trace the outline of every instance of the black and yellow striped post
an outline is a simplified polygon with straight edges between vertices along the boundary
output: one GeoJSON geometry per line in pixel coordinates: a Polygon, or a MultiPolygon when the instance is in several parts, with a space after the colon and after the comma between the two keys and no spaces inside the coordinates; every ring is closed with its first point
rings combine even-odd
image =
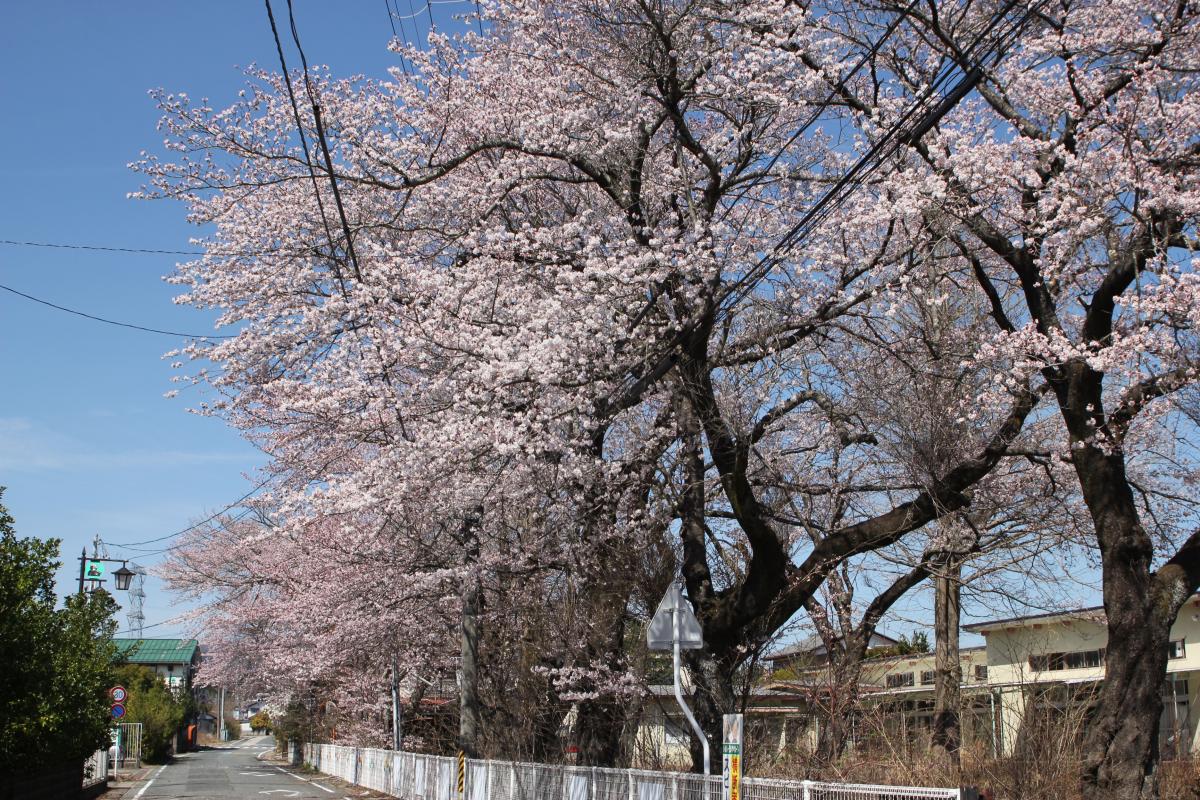
{"type": "Polygon", "coordinates": [[[465,752],[461,750],[457,754],[457,796],[458,800],[463,800],[465,789],[466,763],[465,752]]]}

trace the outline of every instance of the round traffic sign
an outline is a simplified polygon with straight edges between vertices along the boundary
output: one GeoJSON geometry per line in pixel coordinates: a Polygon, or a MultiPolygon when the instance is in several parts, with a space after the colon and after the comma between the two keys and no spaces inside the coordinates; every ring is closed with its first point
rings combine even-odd
{"type": "Polygon", "coordinates": [[[115,703],[123,703],[127,697],[127,692],[125,687],[118,685],[110,689],[110,696],[115,703]]]}
{"type": "Polygon", "coordinates": [[[111,708],[111,714],[114,719],[120,719],[124,717],[126,713],[125,706],[120,703],[114,703],[111,708]]]}

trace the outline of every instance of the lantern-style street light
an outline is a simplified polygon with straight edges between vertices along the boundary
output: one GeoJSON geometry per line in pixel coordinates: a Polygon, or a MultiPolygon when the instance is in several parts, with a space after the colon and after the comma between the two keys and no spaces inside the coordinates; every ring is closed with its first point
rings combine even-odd
{"type": "Polygon", "coordinates": [[[132,579],[135,573],[126,566],[125,562],[122,562],[122,566],[113,573],[116,583],[116,588],[123,591],[128,590],[132,579]]]}
{"type": "Polygon", "coordinates": [[[113,559],[87,556],[86,548],[84,548],[80,557],[80,568],[78,590],[81,595],[85,592],[85,581],[92,584],[93,590],[105,582],[104,575],[107,563],[118,563],[122,566],[113,572],[115,584],[117,590],[127,591],[135,573],[127,567],[127,560],[121,559],[113,559]]]}

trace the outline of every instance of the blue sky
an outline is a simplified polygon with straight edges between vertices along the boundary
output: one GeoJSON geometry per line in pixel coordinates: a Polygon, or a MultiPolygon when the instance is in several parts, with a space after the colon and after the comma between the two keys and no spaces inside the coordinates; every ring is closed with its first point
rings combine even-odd
{"type": "MultiPolygon", "coordinates": [[[[158,87],[210,98],[217,106],[233,99],[244,81],[239,68],[255,63],[278,68],[274,45],[262,2],[143,0],[99,2],[7,3],[0,31],[0,153],[0,239],[186,251],[192,229],[178,204],[127,200],[140,181],[126,166],[142,150],[158,149],[157,112],[146,91],[158,87]]],[[[74,590],[80,549],[98,533],[107,542],[132,542],[165,536],[209,515],[249,491],[263,456],[220,422],[185,413],[194,396],[165,400],[171,372],[162,355],[181,340],[83,320],[0,291],[0,482],[20,535],[62,538],[65,563],[57,576],[60,593],[74,590]]],[[[173,289],[160,279],[172,270],[176,257],[0,245],[0,283],[73,309],[149,327],[188,332],[211,331],[211,316],[172,304],[173,289]]],[[[294,0],[297,23],[310,64],[328,64],[335,73],[382,76],[397,58],[385,49],[392,34],[385,0],[328,3],[294,0]]],[[[151,626],[180,613],[157,580],[147,581],[146,624],[151,626]]],[[[443,30],[467,3],[434,3],[435,17],[443,30]]],[[[180,626],[169,624],[146,629],[147,635],[166,636],[184,632],[180,626]]],[[[402,0],[398,13],[407,15],[424,7],[402,0]]],[[[286,17],[286,0],[273,0],[277,18],[286,17]]],[[[427,30],[428,17],[418,13],[420,36],[427,30]]],[[[412,40],[412,19],[401,23],[412,40]]],[[[138,554],[110,548],[113,556],[138,554]]],[[[139,560],[150,567],[160,556],[139,560]]],[[[289,47],[289,63],[299,62],[289,47]]]]}

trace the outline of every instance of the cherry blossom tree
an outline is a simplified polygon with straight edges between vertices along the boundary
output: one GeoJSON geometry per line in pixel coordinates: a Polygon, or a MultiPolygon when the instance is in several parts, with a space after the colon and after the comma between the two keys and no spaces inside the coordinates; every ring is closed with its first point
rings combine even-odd
{"type": "MultiPolygon", "coordinates": [[[[1083,780],[1098,797],[1157,797],[1157,730],[1169,629],[1181,604],[1200,586],[1200,534],[1196,534],[1194,508],[1170,498],[1171,490],[1192,477],[1191,447],[1173,448],[1165,431],[1179,431],[1172,395],[1195,382],[1194,316],[1197,124],[1194,72],[1200,28],[1193,3],[1060,2],[1039,7],[1037,34],[1027,37],[1017,55],[986,71],[978,91],[938,131],[915,145],[922,163],[911,178],[911,198],[942,219],[947,236],[959,247],[980,292],[990,298],[996,330],[990,346],[1008,353],[1020,367],[1012,377],[1037,373],[1051,390],[1063,428],[1061,458],[1072,467],[1092,522],[1101,559],[1109,638],[1105,680],[1097,714],[1088,732],[1083,780]],[[1169,449],[1171,462],[1159,461],[1151,484],[1135,476],[1169,449]]],[[[969,17],[924,4],[913,9],[914,33],[891,41],[877,67],[918,85],[932,74],[921,60],[968,59],[969,17]]],[[[874,103],[868,89],[844,93],[845,102],[866,107],[874,103]]],[[[847,6],[840,16],[851,25],[858,10],[847,6]]]]}
{"type": "MultiPolygon", "coordinates": [[[[1152,785],[1160,640],[1196,580],[1193,541],[1152,574],[1153,547],[1128,478],[1126,443],[1156,440],[1169,394],[1189,382],[1194,198],[1193,10],[1185,4],[1146,14],[1111,0],[1014,10],[1015,4],[912,5],[677,2],[498,1],[482,6],[488,24],[457,39],[435,35],[386,81],[253,72],[243,98],[227,110],[160,92],[167,156],[141,159],[148,195],[181,199],[206,230],[204,256],[178,268],[184,303],[217,310],[232,339],[191,342],[182,352],[201,368],[179,378],[217,393],[197,407],[245,431],[271,458],[275,528],[252,537],[245,582],[276,576],[264,618],[311,653],[384,652],[420,602],[443,610],[408,647],[406,665],[453,652],[457,589],[467,577],[504,589],[502,603],[523,597],[505,576],[534,575],[585,607],[560,653],[543,653],[558,696],[592,704],[589,759],[614,758],[613,700],[630,684],[624,652],[630,553],[671,545],[705,632],[706,648],[691,656],[700,719],[715,739],[740,664],[792,618],[846,559],[922,538],[932,522],[968,508],[976,485],[1030,455],[1074,468],[1103,552],[1111,634],[1103,723],[1094,732],[1088,779],[1124,792],[1136,773],[1152,785]],[[864,374],[889,374],[896,383],[933,367],[899,360],[894,319],[925,293],[962,304],[970,320],[951,354],[979,387],[920,476],[901,460],[882,420],[897,409],[866,402],[864,374]],[[977,92],[943,118],[895,132],[949,63],[984,70],[977,92]],[[862,157],[902,141],[793,248],[795,225],[862,157]],[[289,552],[337,561],[335,587],[280,574],[289,552]],[[1030,34],[973,64],[998,15],[1033,21],[1030,34]],[[1065,426],[1045,434],[1044,398],[1053,397],[1065,426]],[[1111,746],[1120,719],[1139,720],[1126,749],[1111,746]],[[306,146],[323,138],[331,156],[323,168],[306,146]],[[380,592],[380,565],[397,580],[380,592]],[[454,536],[470,518],[473,543],[454,536]]],[[[296,656],[310,677],[321,672],[315,658],[296,656]]]]}

